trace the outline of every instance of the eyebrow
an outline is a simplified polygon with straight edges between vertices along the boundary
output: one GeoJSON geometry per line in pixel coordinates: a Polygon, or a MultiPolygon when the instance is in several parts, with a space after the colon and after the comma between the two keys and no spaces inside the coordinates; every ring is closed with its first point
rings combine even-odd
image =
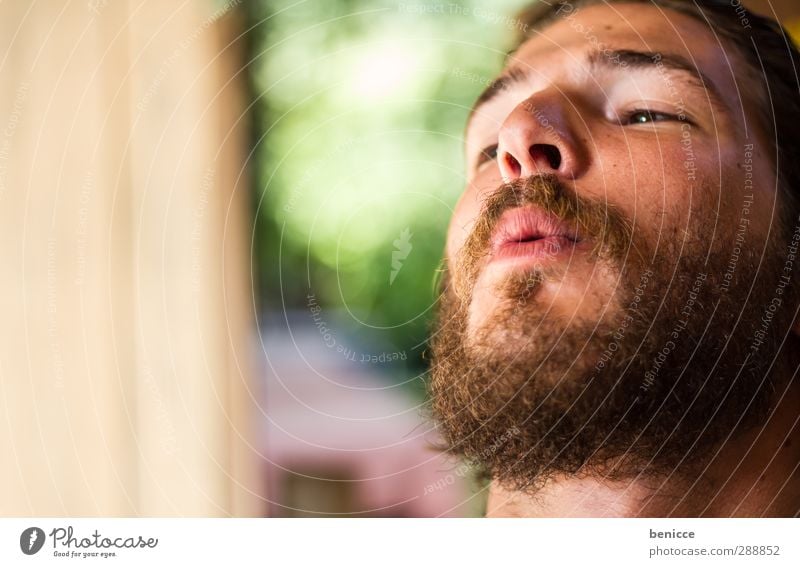
{"type": "MultiPolygon", "coordinates": [[[[726,109],[722,97],[712,81],[699,70],[696,66],[680,55],[655,52],[646,52],[631,50],[598,50],[590,51],[586,58],[589,67],[592,72],[602,69],[623,70],[639,70],[643,71],[663,69],[667,71],[684,73],[689,75],[688,84],[705,91],[712,105],[720,109],[726,109]]],[[[501,93],[525,81],[533,74],[528,70],[518,66],[507,69],[486,88],[477,99],[471,110],[467,121],[468,125],[480,107],[497,97],[501,93]]]]}

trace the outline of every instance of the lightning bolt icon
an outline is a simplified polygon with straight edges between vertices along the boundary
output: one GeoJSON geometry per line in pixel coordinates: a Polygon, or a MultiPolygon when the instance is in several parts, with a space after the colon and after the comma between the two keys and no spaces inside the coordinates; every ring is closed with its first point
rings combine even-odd
{"type": "Polygon", "coordinates": [[[33,530],[31,533],[30,537],[29,546],[29,551],[31,550],[35,542],[37,541],[38,537],[38,530],[33,530]]]}

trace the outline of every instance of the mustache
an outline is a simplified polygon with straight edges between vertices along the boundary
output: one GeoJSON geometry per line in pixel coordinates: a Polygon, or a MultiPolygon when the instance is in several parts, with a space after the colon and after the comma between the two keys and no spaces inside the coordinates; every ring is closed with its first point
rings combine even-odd
{"type": "Polygon", "coordinates": [[[455,261],[459,279],[463,278],[471,289],[490,251],[492,235],[502,215],[508,210],[524,206],[534,206],[566,223],[574,226],[581,240],[589,240],[592,244],[591,253],[594,257],[612,260],[622,260],[632,244],[632,223],[624,213],[606,200],[596,200],[580,195],[565,184],[555,175],[547,174],[518,179],[502,184],[486,198],[477,221],[455,261]]]}

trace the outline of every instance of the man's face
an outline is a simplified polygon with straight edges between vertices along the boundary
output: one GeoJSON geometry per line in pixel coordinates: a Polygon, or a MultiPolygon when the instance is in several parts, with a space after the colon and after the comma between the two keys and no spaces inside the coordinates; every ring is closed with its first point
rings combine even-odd
{"type": "MultiPolygon", "coordinates": [[[[665,447],[678,424],[714,440],[714,428],[703,423],[722,397],[735,404],[753,402],[764,375],[760,357],[776,355],[768,346],[742,358],[752,344],[753,327],[775,292],[785,238],[776,220],[779,212],[772,161],[755,121],[756,89],[740,57],[692,17],[648,5],[617,4],[564,11],[509,58],[501,77],[474,109],[467,131],[467,186],[451,220],[446,249],[448,276],[434,343],[432,391],[436,413],[449,441],[488,466],[496,477],[514,478],[585,465],[594,458],[655,459],[653,445],[665,447]],[[750,373],[734,381],[737,365],[750,373]],[[670,400],[679,394],[690,397],[677,405],[670,400]],[[633,449],[633,439],[650,449],[633,449]]],[[[766,335],[785,333],[790,322],[778,315],[766,335]]],[[[750,403],[752,416],[764,408],[750,403]]]]}
{"type": "MultiPolygon", "coordinates": [[[[733,83],[732,67],[741,73],[742,65],[730,50],[716,42],[710,30],[692,18],[648,5],[593,6],[561,15],[555,23],[524,44],[509,61],[502,75],[516,78],[474,111],[467,133],[468,184],[452,218],[447,245],[447,258],[453,262],[479,217],[484,199],[504,181],[541,173],[553,173],[578,195],[616,207],[633,223],[636,234],[656,249],[664,236],[699,223],[719,229],[708,234],[713,239],[728,239],[742,210],[744,145],[755,141],[752,113],[739,96],[739,89],[752,87],[733,83]],[[689,70],[674,69],[672,59],[678,59],[689,70]],[[560,164],[551,163],[548,154],[560,153],[560,164]]],[[[562,317],[598,317],[614,293],[617,274],[592,261],[581,249],[569,249],[565,255],[541,260],[542,264],[557,265],[561,275],[544,282],[536,298],[562,317]]],[[[754,143],[754,164],[761,182],[758,206],[749,208],[750,234],[762,237],[769,230],[775,193],[773,174],[762,143],[754,143]]],[[[516,261],[495,261],[486,266],[477,282],[472,307],[475,324],[492,313],[498,302],[490,287],[511,271],[525,269],[534,261],[523,257],[516,261]]]]}

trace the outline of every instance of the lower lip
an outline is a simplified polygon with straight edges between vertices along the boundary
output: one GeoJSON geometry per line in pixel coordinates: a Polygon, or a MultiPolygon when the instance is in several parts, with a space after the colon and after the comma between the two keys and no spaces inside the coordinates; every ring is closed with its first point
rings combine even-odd
{"type": "Polygon", "coordinates": [[[511,242],[503,244],[495,250],[492,256],[492,261],[509,260],[535,260],[539,261],[557,258],[571,252],[577,246],[577,242],[565,236],[549,236],[537,240],[522,242],[511,242]]]}

